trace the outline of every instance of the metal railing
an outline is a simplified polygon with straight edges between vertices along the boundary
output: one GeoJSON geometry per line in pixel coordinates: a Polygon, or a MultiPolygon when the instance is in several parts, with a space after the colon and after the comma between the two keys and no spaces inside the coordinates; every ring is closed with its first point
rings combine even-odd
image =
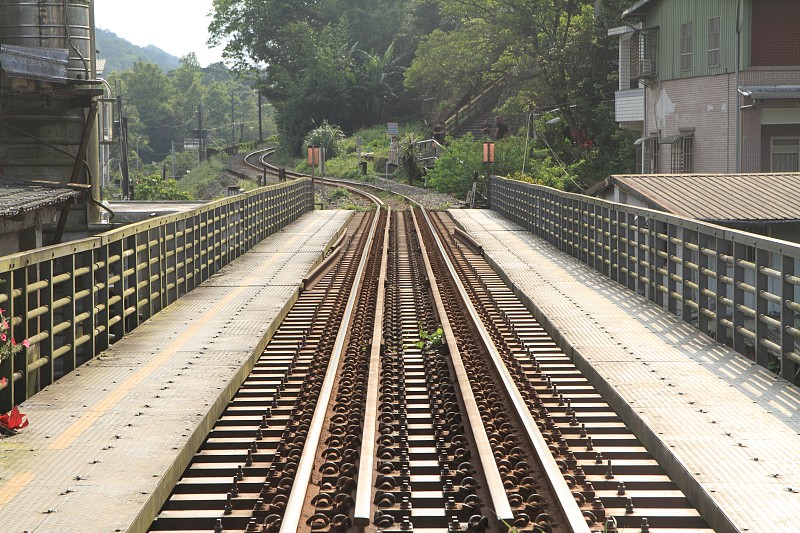
{"type": "Polygon", "coordinates": [[[492,209],[608,277],[656,303],[718,341],[753,359],[796,384],[800,363],[798,344],[800,337],[800,245],[647,209],[634,207],[492,176],[490,183],[490,196],[492,209]]]}
{"type": "Polygon", "coordinates": [[[497,82],[491,85],[469,101],[464,105],[456,109],[453,114],[445,122],[445,132],[449,135],[455,134],[459,127],[477,115],[485,110],[487,106],[495,103],[503,87],[502,83],[497,82]]]}
{"type": "Polygon", "coordinates": [[[421,164],[427,168],[432,168],[442,153],[443,147],[439,142],[433,139],[416,142],[416,147],[418,152],[421,164]]]}
{"type": "Polygon", "coordinates": [[[0,411],[4,412],[92,358],[159,311],[190,291],[262,240],[313,209],[313,188],[308,178],[219,200],[187,212],[163,216],[123,227],[89,238],[7,256],[0,258],[0,305],[9,327],[3,346],[9,352],[11,339],[18,343],[27,340],[31,347],[13,353],[0,363],[0,379],[5,378],[5,384],[0,383],[0,411]]]}

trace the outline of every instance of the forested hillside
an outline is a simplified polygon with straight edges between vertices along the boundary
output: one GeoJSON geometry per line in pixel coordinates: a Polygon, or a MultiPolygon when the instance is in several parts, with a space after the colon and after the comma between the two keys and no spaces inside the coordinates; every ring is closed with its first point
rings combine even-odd
{"type": "MultiPolygon", "coordinates": [[[[259,107],[254,74],[232,71],[220,63],[201,68],[195,55],[191,54],[180,59],[178,67],[166,73],[155,64],[137,60],[130,69],[109,73],[107,79],[116,96],[121,97],[122,115],[127,122],[129,168],[131,177],[137,189],[136,199],[175,199],[184,198],[176,191],[174,180],[165,181],[161,177],[163,173],[179,180],[199,165],[198,138],[202,127],[205,147],[212,153],[228,147],[258,141],[260,133],[265,137],[277,133],[269,104],[262,105],[262,128],[259,132],[259,107]]],[[[111,180],[114,185],[105,193],[108,198],[121,198],[119,187],[120,146],[118,142],[112,149],[111,180]]],[[[120,115],[117,109],[114,116],[119,121],[120,115]]]]}
{"type": "Polygon", "coordinates": [[[103,75],[107,76],[112,72],[117,72],[132,69],[137,61],[155,64],[166,73],[179,67],[180,63],[178,58],[152,45],[145,47],[137,46],[109,31],[99,28],[96,29],[97,47],[99,51],[99,58],[107,60],[103,75]]]}
{"type": "Polygon", "coordinates": [[[448,117],[459,105],[493,84],[502,92],[493,110],[513,126],[510,134],[526,134],[518,128],[530,122],[526,136],[537,136],[533,144],[522,144],[532,152],[519,160],[535,156],[575,178],[572,183],[592,183],[614,172],[629,171],[634,158],[631,134],[619,130],[613,118],[617,52],[615,40],[608,37],[608,29],[620,25],[620,15],[629,5],[631,0],[553,0],[545,2],[526,0],[415,0],[403,3],[392,0],[301,0],[288,4],[281,0],[230,0],[216,2],[211,34],[243,68],[261,64],[264,82],[261,87],[275,108],[282,142],[299,155],[304,134],[327,120],[349,132],[366,125],[382,123],[388,118],[420,118],[428,123],[448,117]]]}

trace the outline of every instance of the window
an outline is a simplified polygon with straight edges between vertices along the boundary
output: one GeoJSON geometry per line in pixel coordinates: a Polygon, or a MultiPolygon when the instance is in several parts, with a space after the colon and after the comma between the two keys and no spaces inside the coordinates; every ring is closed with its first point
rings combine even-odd
{"type": "Polygon", "coordinates": [[[673,140],[671,144],[671,173],[691,173],[693,168],[693,136],[680,136],[673,140]]]}
{"type": "Polygon", "coordinates": [[[693,47],[692,32],[692,22],[681,24],[681,71],[687,71],[692,69],[692,51],[693,47]]]}
{"type": "Polygon", "coordinates": [[[715,67],[720,66],[720,32],[721,28],[720,21],[720,17],[709,18],[708,25],[708,67],[715,67]]]}
{"type": "Polygon", "coordinates": [[[660,143],[658,142],[658,138],[654,136],[654,137],[649,140],[647,149],[648,149],[649,162],[649,166],[648,173],[655,174],[660,173],[660,143]]]}
{"type": "Polygon", "coordinates": [[[774,137],[771,141],[771,172],[796,172],[800,171],[800,138],[774,137]]]}

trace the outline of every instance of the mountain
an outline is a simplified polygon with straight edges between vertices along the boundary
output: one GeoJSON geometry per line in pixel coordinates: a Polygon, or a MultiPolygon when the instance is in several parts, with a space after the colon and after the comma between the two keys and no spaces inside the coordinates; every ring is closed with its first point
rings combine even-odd
{"type": "Polygon", "coordinates": [[[107,76],[110,72],[128,70],[132,68],[135,62],[141,60],[147,63],[154,63],[166,72],[176,69],[180,64],[178,58],[152,45],[145,47],[137,46],[107,30],[96,28],[96,44],[99,59],[105,59],[106,63],[103,73],[107,76]]]}

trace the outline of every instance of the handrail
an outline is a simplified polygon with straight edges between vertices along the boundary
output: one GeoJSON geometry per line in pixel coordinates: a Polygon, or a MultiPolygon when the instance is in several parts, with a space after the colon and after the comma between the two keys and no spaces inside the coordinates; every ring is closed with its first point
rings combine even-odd
{"type": "Polygon", "coordinates": [[[482,110],[485,106],[485,101],[491,97],[495,97],[500,88],[499,83],[494,83],[480,93],[463,106],[457,109],[449,118],[445,120],[445,130],[446,134],[452,134],[464,123],[471,119],[475,114],[477,110],[482,110]]]}
{"type": "Polygon", "coordinates": [[[631,206],[493,176],[490,180],[490,200],[492,209],[613,280],[644,296],[718,341],[753,359],[760,365],[778,372],[781,376],[795,384],[800,366],[800,245],[653,210],[631,206]]]}
{"type": "Polygon", "coordinates": [[[4,412],[97,355],[147,319],[190,291],[259,242],[314,208],[312,182],[305,179],[268,187],[212,202],[185,212],[170,214],[114,229],[93,237],[0,257],[0,300],[8,325],[7,338],[19,343],[27,339],[32,346],[26,350],[19,349],[0,363],[0,378],[6,378],[5,385],[0,382],[0,412],[4,412]]]}
{"type": "Polygon", "coordinates": [[[424,166],[428,167],[437,161],[441,154],[444,147],[439,142],[434,139],[428,139],[415,143],[420,159],[424,166]]]}

